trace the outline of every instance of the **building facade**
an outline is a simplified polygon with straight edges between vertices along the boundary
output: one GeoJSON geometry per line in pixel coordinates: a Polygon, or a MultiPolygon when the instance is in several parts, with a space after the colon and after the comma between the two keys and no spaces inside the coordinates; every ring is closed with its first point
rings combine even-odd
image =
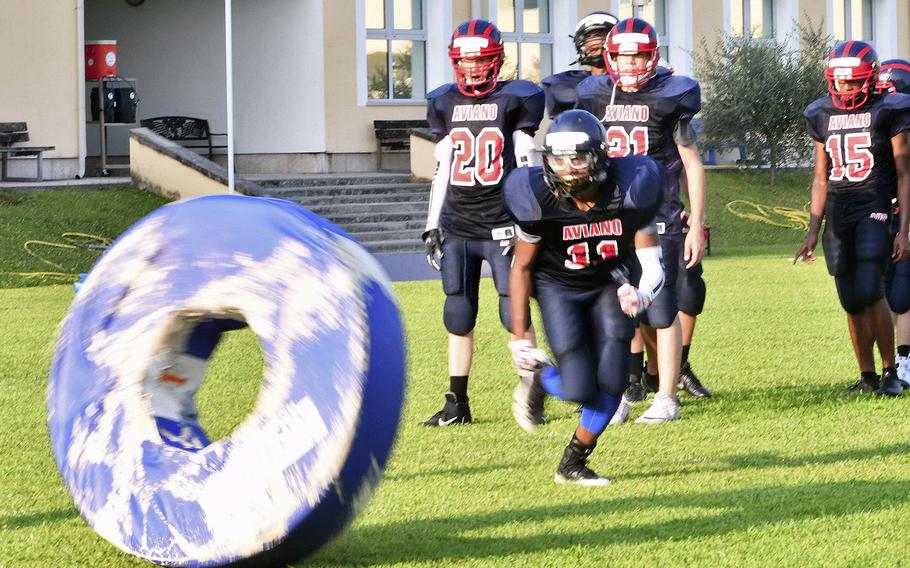
{"type": "MultiPolygon", "coordinates": [[[[240,173],[362,171],[376,168],[373,120],[424,118],[424,94],[453,78],[446,47],[453,27],[474,16],[493,20],[503,32],[507,57],[501,76],[535,80],[567,68],[576,57],[570,36],[578,19],[592,10],[607,9],[622,17],[632,16],[632,0],[233,0],[232,18],[234,125],[237,169],[240,173]]],[[[47,177],[68,178],[86,174],[86,158],[99,154],[98,129],[86,107],[92,85],[84,80],[84,42],[95,40],[117,40],[120,75],[137,80],[140,118],[165,115],[193,116],[208,119],[214,131],[226,131],[225,1],[221,0],[1,0],[0,49],[9,56],[0,59],[0,98],[0,122],[27,121],[33,143],[57,146],[48,157],[47,177]]],[[[882,58],[910,57],[910,0],[650,0],[641,13],[660,31],[663,58],[681,74],[693,74],[691,53],[704,41],[711,42],[721,33],[788,40],[798,46],[797,25],[815,23],[837,38],[872,40],[882,58]]],[[[113,128],[109,141],[113,154],[127,154],[127,131],[113,128]]],[[[26,163],[13,165],[26,171],[34,165],[26,163]]]]}

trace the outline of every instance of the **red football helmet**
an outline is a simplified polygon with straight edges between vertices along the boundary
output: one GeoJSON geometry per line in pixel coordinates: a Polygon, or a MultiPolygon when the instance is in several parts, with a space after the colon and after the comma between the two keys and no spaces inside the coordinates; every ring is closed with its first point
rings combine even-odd
{"type": "Polygon", "coordinates": [[[495,25],[488,21],[480,19],[474,19],[463,23],[457,27],[453,33],[449,47],[449,53],[459,91],[466,96],[480,97],[489,93],[496,87],[499,71],[504,58],[504,49],[500,32],[495,25]]]}
{"type": "Polygon", "coordinates": [[[645,21],[637,18],[630,18],[618,22],[610,31],[605,42],[605,58],[610,75],[620,88],[637,90],[646,84],[656,73],[660,55],[658,38],[655,28],[645,21]],[[625,70],[620,70],[616,57],[620,55],[635,55],[644,53],[649,57],[645,69],[625,70]]]}
{"type": "Polygon", "coordinates": [[[828,88],[836,107],[843,110],[854,110],[864,105],[869,99],[876,84],[879,72],[879,63],[877,54],[872,46],[867,42],[850,40],[837,45],[831,53],[827,61],[825,72],[825,77],[828,83],[828,88]],[[839,89],[845,82],[863,81],[857,88],[839,89]]]}

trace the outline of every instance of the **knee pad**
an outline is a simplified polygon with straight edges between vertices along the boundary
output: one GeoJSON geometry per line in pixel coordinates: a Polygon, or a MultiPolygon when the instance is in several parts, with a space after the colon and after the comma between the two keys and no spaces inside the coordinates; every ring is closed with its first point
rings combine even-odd
{"type": "Polygon", "coordinates": [[[469,246],[473,241],[452,238],[443,242],[444,255],[441,262],[441,272],[443,287],[446,296],[443,319],[447,331],[456,335],[465,335],[475,328],[478,309],[478,290],[482,257],[471,254],[469,246]]]}
{"type": "Polygon", "coordinates": [[[856,314],[860,312],[865,308],[872,305],[883,297],[883,292],[877,263],[867,261],[859,263],[856,271],[847,275],[835,277],[835,281],[839,300],[843,308],[847,313],[856,314]]]}
{"type": "Polygon", "coordinates": [[[476,299],[472,299],[462,295],[450,295],[446,297],[443,316],[444,324],[448,332],[457,335],[465,335],[471,332],[475,328],[478,309],[478,305],[476,299]]]}
{"type": "Polygon", "coordinates": [[[677,301],[676,289],[674,285],[673,287],[666,287],[661,290],[649,308],[640,315],[641,322],[656,329],[662,329],[670,327],[676,319],[679,309],[677,301]]]}
{"type": "Polygon", "coordinates": [[[618,397],[622,395],[629,383],[629,371],[630,365],[629,354],[630,342],[624,342],[608,341],[602,347],[597,372],[597,382],[600,390],[614,396],[618,397]]]}
{"type": "Polygon", "coordinates": [[[702,313],[706,298],[706,285],[702,276],[703,272],[701,262],[690,269],[685,269],[685,261],[681,260],[679,269],[680,271],[680,276],[677,281],[676,291],[679,310],[691,316],[696,316],[702,313]]]}

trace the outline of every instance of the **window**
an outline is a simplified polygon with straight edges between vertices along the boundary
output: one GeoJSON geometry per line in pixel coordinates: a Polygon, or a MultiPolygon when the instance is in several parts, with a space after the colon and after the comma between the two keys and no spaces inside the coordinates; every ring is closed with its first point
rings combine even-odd
{"type": "MultiPolygon", "coordinates": [[[[660,54],[664,62],[669,62],[669,44],[667,31],[666,4],[666,0],[651,0],[646,5],[642,6],[638,17],[652,24],[656,29],[660,46],[660,54]]],[[[634,12],[633,9],[632,0],[620,0],[618,13],[617,15],[620,20],[633,17],[634,12]]]]}
{"type": "Polygon", "coordinates": [[[552,61],[553,41],[550,26],[550,0],[490,0],[490,12],[495,15],[494,21],[502,33],[505,50],[505,60],[500,71],[500,79],[523,79],[538,83],[543,78],[552,74],[552,61]]]}
{"type": "Polygon", "coordinates": [[[367,96],[369,100],[404,100],[423,99],[426,93],[426,68],[425,57],[426,33],[424,18],[423,0],[365,0],[367,96]]]}
{"type": "Polygon", "coordinates": [[[730,35],[735,37],[770,38],[775,38],[773,0],[730,0],[730,35]]]}
{"type": "Polygon", "coordinates": [[[832,33],[836,40],[858,39],[869,40],[873,39],[873,27],[872,0],[833,0],[832,21],[833,26],[832,33]]]}

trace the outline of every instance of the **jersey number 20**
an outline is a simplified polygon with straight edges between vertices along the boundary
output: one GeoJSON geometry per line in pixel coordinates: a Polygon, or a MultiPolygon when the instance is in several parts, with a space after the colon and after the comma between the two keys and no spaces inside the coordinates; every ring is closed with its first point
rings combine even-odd
{"type": "MultiPolygon", "coordinates": [[[[581,269],[591,264],[590,249],[588,242],[580,242],[572,245],[567,248],[567,253],[570,257],[564,261],[564,267],[575,270],[581,269]]],[[[596,254],[601,258],[595,264],[618,256],[618,245],[616,240],[600,240],[596,246],[596,254]]]]}
{"type": "Polygon", "coordinates": [[[871,142],[871,135],[867,131],[862,133],[836,134],[829,136],[825,144],[825,148],[831,160],[831,167],[829,175],[829,181],[842,181],[845,177],[848,181],[857,182],[865,180],[870,174],[874,161],[874,155],[870,152],[871,142]]]}
{"type": "Polygon", "coordinates": [[[484,186],[492,186],[498,184],[503,176],[503,162],[502,153],[504,145],[504,138],[500,129],[495,127],[489,127],[482,129],[476,137],[467,127],[453,128],[449,135],[453,144],[454,152],[450,178],[451,184],[457,186],[473,186],[478,183],[484,186]]]}

